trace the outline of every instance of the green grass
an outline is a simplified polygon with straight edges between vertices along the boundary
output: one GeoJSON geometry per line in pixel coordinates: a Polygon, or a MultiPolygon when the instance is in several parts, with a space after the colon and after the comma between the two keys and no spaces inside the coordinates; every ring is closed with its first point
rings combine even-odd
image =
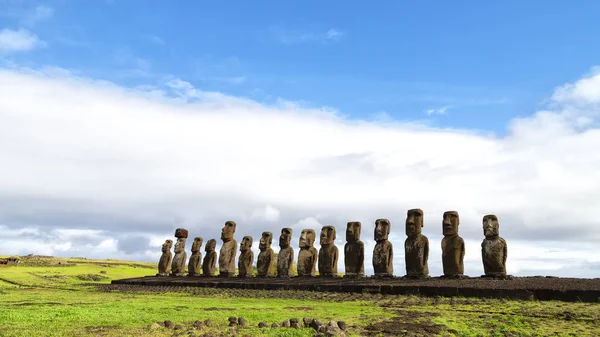
{"type": "Polygon", "coordinates": [[[387,335],[413,334],[429,336],[600,336],[600,304],[528,301],[515,301],[457,298],[422,298],[414,296],[388,296],[361,294],[342,294],[284,291],[259,291],[206,288],[135,288],[130,291],[103,291],[89,283],[108,284],[113,279],[155,275],[155,264],[108,260],[66,259],[22,259],[20,266],[0,266],[0,336],[173,336],[179,332],[164,328],[150,329],[152,323],[168,320],[185,326],[182,336],[199,336],[206,333],[229,335],[228,316],[243,317],[248,321],[249,328],[239,330],[239,336],[313,336],[312,329],[257,329],[258,322],[274,323],[293,318],[317,318],[324,322],[331,320],[344,320],[349,326],[348,335],[357,336],[388,331],[387,335]],[[190,329],[193,321],[211,319],[214,327],[196,331],[190,329]],[[90,281],[90,275],[100,281],[90,281]]]}

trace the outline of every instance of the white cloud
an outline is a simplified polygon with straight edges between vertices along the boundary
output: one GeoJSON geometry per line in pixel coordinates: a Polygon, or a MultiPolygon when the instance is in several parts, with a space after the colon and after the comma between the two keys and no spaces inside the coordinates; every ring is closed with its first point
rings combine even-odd
{"type": "Polygon", "coordinates": [[[324,32],[320,32],[304,30],[294,30],[284,29],[280,27],[271,27],[270,32],[276,40],[283,44],[292,45],[313,42],[320,42],[324,43],[341,40],[344,35],[345,37],[345,32],[337,29],[330,29],[324,32]]]}
{"type": "Polygon", "coordinates": [[[361,221],[366,249],[365,268],[370,271],[373,221],[381,216],[391,219],[397,276],[404,273],[403,251],[405,211],[418,206],[425,211],[425,232],[431,243],[430,268],[433,275],[441,274],[441,214],[448,209],[460,211],[461,233],[467,242],[466,270],[471,276],[483,273],[480,258],[481,216],[494,212],[500,217],[501,233],[509,243],[508,271],[515,274],[558,273],[573,276],[597,276],[600,253],[591,247],[600,240],[600,151],[600,130],[596,125],[600,75],[591,75],[556,90],[547,109],[511,122],[506,138],[491,138],[466,130],[439,129],[387,121],[348,121],[329,111],[290,104],[263,105],[253,101],[200,90],[180,79],[170,79],[163,88],[131,89],[75,76],[69,72],[0,70],[0,224],[5,226],[4,232],[27,228],[16,244],[4,235],[0,240],[7,254],[26,251],[25,245],[47,253],[75,255],[76,246],[96,256],[157,259],[161,251],[155,246],[173,235],[174,227],[187,226],[191,236],[218,237],[224,220],[238,220],[236,236],[252,235],[256,241],[262,231],[272,231],[277,237],[282,227],[294,227],[293,244],[297,244],[300,228],[312,228],[319,232],[322,224],[336,225],[338,234],[337,244],[343,247],[346,221],[361,221]],[[86,230],[92,232],[66,232],[60,228],[86,230]],[[581,128],[580,117],[592,121],[581,128]],[[179,93],[179,98],[168,98],[171,93],[179,93]],[[549,250],[558,248],[563,251],[550,254],[549,250]]]}
{"type": "Polygon", "coordinates": [[[36,48],[45,46],[45,42],[41,41],[38,36],[31,32],[25,29],[13,30],[8,29],[4,29],[0,31],[0,53],[20,52],[32,50],[36,48]]]}
{"type": "Polygon", "coordinates": [[[444,106],[439,108],[436,108],[428,109],[424,112],[428,115],[446,115],[448,110],[449,109],[453,106],[446,105],[448,106],[444,106]]]}

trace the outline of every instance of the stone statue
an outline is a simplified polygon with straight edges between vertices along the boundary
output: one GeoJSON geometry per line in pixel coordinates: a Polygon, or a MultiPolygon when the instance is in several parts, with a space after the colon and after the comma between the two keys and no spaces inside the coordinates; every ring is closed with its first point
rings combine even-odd
{"type": "Polygon", "coordinates": [[[270,276],[271,267],[275,262],[273,249],[271,247],[273,234],[270,232],[263,232],[260,241],[259,246],[260,252],[258,256],[257,267],[257,277],[264,277],[270,276]]]}
{"type": "Polygon", "coordinates": [[[294,258],[294,253],[293,249],[290,245],[291,238],[292,234],[292,228],[283,228],[280,237],[279,242],[280,250],[278,255],[277,266],[277,271],[278,277],[290,277],[294,258]]]}
{"type": "Polygon", "coordinates": [[[323,226],[320,236],[320,241],[321,247],[319,251],[318,262],[319,276],[337,276],[338,248],[335,246],[334,241],[336,237],[336,232],[335,227],[331,226],[323,226]]]}
{"type": "Polygon", "coordinates": [[[448,211],[443,214],[443,233],[444,237],[441,244],[442,252],[443,271],[445,277],[462,277],[464,273],[464,263],[463,263],[465,252],[465,247],[463,239],[458,235],[459,219],[459,214],[455,211],[448,211]]]}
{"type": "Polygon", "coordinates": [[[177,277],[184,276],[187,257],[187,253],[185,252],[185,248],[186,238],[178,238],[174,248],[174,252],[175,254],[173,258],[172,265],[172,276],[177,277]]]}
{"type": "Polygon", "coordinates": [[[206,254],[203,261],[202,268],[203,272],[203,276],[215,276],[216,270],[217,253],[215,252],[216,246],[216,239],[211,239],[206,242],[205,249],[206,254]]]}
{"type": "Polygon", "coordinates": [[[494,215],[487,215],[483,217],[483,229],[485,237],[482,243],[482,257],[484,268],[485,276],[490,277],[502,277],[506,276],[507,245],[505,240],[499,236],[499,225],[498,218],[494,215]]]}
{"type": "Polygon", "coordinates": [[[411,209],[407,211],[406,228],[407,239],[405,241],[405,260],[407,277],[412,278],[424,278],[428,277],[429,272],[428,268],[429,242],[427,237],[421,234],[423,225],[423,211],[420,209],[411,209]]]}
{"type": "Polygon", "coordinates": [[[364,276],[364,245],[362,241],[360,241],[361,227],[361,222],[347,222],[346,239],[347,242],[344,247],[345,276],[352,277],[360,277],[364,276]]]}
{"type": "Polygon", "coordinates": [[[200,276],[200,272],[201,266],[202,255],[200,251],[203,243],[203,237],[195,237],[191,249],[192,254],[190,257],[188,264],[188,276],[200,276]]]}
{"type": "Polygon", "coordinates": [[[162,247],[162,253],[158,265],[158,274],[155,276],[169,276],[171,269],[172,256],[171,249],[173,242],[172,240],[166,240],[162,247]]]}
{"type": "Polygon", "coordinates": [[[375,224],[374,237],[377,243],[376,244],[373,253],[373,262],[374,272],[376,277],[393,277],[393,245],[388,239],[391,225],[389,219],[376,219],[375,224]]]}
{"type": "Polygon", "coordinates": [[[252,246],[253,240],[251,236],[244,236],[241,243],[240,248],[241,253],[238,262],[238,276],[243,278],[244,277],[252,277],[252,270],[254,259],[254,254],[252,250],[252,246]]]}
{"type": "Polygon", "coordinates": [[[316,235],[315,231],[312,229],[303,229],[299,240],[299,244],[300,250],[299,252],[297,266],[298,276],[315,276],[315,268],[317,260],[318,252],[316,248],[313,247],[316,235]]]}
{"type": "Polygon", "coordinates": [[[224,226],[222,230],[221,237],[223,244],[220,250],[219,259],[219,276],[226,277],[233,277],[235,274],[235,258],[237,251],[237,242],[233,239],[236,228],[236,223],[233,221],[227,221],[224,226]]]}

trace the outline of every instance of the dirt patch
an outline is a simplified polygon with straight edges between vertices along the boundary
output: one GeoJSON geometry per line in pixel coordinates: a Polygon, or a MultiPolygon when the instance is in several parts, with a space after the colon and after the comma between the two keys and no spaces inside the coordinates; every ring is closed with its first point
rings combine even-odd
{"type": "Polygon", "coordinates": [[[107,277],[102,275],[96,274],[81,274],[76,276],[79,279],[85,281],[100,281],[104,280],[109,278],[107,277]]]}
{"type": "Polygon", "coordinates": [[[211,307],[209,308],[205,308],[202,310],[207,311],[233,311],[238,309],[232,308],[221,308],[211,307]]]}
{"type": "Polygon", "coordinates": [[[29,306],[48,305],[64,305],[63,303],[57,302],[25,302],[21,303],[15,303],[10,305],[19,306],[29,306]]]}
{"type": "Polygon", "coordinates": [[[96,336],[102,336],[106,334],[108,334],[115,330],[119,329],[119,327],[117,326],[88,326],[83,328],[86,334],[92,334],[96,336]]]}
{"type": "Polygon", "coordinates": [[[394,311],[397,315],[386,321],[371,324],[365,327],[363,332],[360,334],[363,336],[428,336],[437,335],[446,329],[444,326],[433,323],[427,318],[433,316],[429,313],[422,313],[411,311],[394,311]]]}
{"type": "Polygon", "coordinates": [[[314,310],[314,308],[312,307],[284,307],[283,309],[289,310],[306,311],[314,310]]]}

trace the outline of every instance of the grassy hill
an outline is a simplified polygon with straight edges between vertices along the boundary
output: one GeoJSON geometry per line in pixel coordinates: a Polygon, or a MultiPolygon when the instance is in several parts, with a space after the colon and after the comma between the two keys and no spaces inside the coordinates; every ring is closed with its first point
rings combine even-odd
{"type": "Polygon", "coordinates": [[[457,298],[423,298],[412,296],[387,296],[364,294],[337,294],[294,291],[257,291],[233,289],[118,286],[109,285],[113,279],[155,275],[156,264],[113,260],[90,260],[83,258],[30,257],[21,257],[18,265],[0,265],[0,336],[207,336],[232,335],[227,320],[230,316],[246,318],[249,327],[235,330],[238,336],[313,336],[314,330],[307,328],[300,329],[282,328],[257,328],[258,322],[280,323],[291,318],[317,318],[324,322],[331,320],[346,322],[349,327],[346,334],[350,336],[547,336],[600,336],[600,304],[526,301],[515,301],[457,298]],[[152,323],[167,320],[182,326],[177,330],[157,326],[150,328],[152,323]],[[212,326],[195,329],[191,323],[198,321],[212,320],[212,326]]]}

